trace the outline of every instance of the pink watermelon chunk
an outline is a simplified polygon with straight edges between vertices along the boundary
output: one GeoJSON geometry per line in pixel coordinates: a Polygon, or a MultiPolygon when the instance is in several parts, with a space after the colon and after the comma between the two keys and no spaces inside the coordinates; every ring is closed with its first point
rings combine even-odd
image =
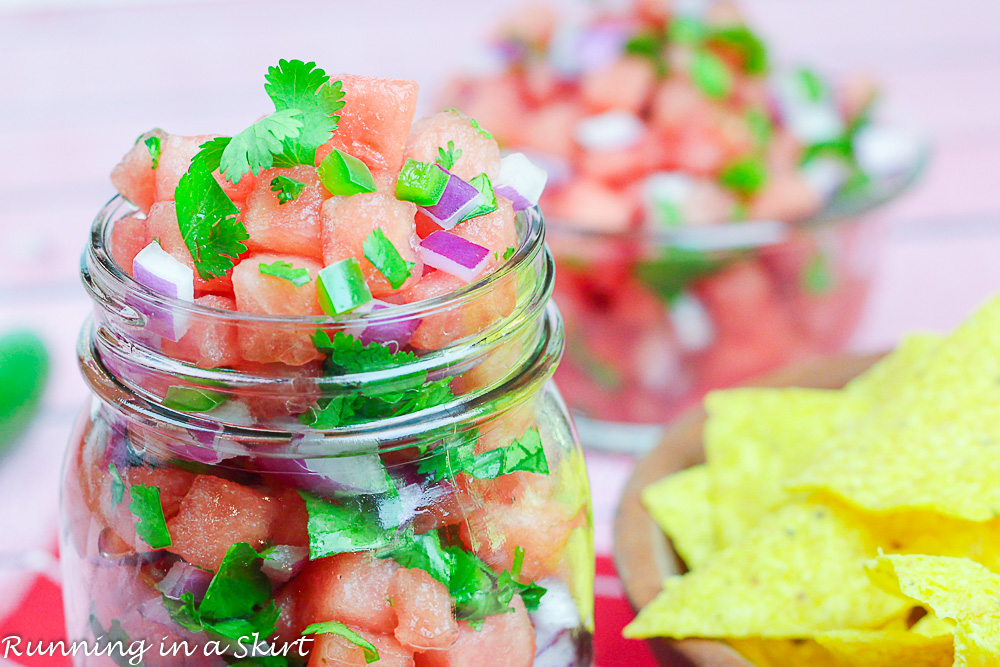
{"type": "MultiPolygon", "coordinates": [[[[214,138],[216,135],[185,136],[168,135],[161,143],[161,153],[159,163],[155,173],[155,188],[154,197],[157,202],[174,200],[176,187],[184,173],[188,170],[191,160],[200,149],[202,144],[214,138]]],[[[255,184],[256,178],[252,173],[245,174],[236,185],[226,180],[219,172],[215,172],[214,176],[231,200],[242,207],[255,184]]]]}
{"type": "MultiPolygon", "coordinates": [[[[475,302],[424,318],[409,344],[419,349],[439,349],[456,340],[467,337],[484,330],[499,319],[509,316],[516,305],[516,281],[509,280],[479,297],[475,302]]],[[[404,303],[414,303],[454,292],[468,286],[459,278],[436,270],[426,274],[414,287],[399,295],[404,303]]]]}
{"type": "Polygon", "coordinates": [[[162,130],[156,128],[141,135],[135,144],[114,168],[111,173],[111,181],[119,193],[144,213],[148,212],[155,200],[155,173],[153,169],[152,156],[145,142],[148,138],[157,137],[163,142],[168,135],[162,130]]]}
{"type": "Polygon", "coordinates": [[[652,61],[646,58],[632,56],[619,59],[610,65],[589,73],[584,77],[581,87],[583,98],[594,111],[622,110],[637,114],[651,94],[656,80],[656,73],[652,61]]]}
{"type": "Polygon", "coordinates": [[[458,639],[459,633],[458,625],[452,612],[452,601],[448,589],[424,570],[400,568],[396,573],[389,594],[398,617],[398,624],[395,630],[395,638],[406,648],[416,651],[433,649],[437,650],[449,648],[458,639]]]}
{"type": "MultiPolygon", "coordinates": [[[[313,650],[307,667],[368,667],[363,650],[343,637],[330,634],[316,636],[313,650]]],[[[413,654],[390,636],[369,632],[362,627],[350,627],[376,647],[380,659],[374,663],[378,667],[413,667],[414,662],[413,654]]]]}
{"type": "Polygon", "coordinates": [[[586,111],[573,102],[556,102],[545,106],[523,117],[519,134],[519,141],[524,145],[545,153],[561,157],[568,160],[573,156],[576,146],[574,134],[577,123],[586,115],[586,111]]]}
{"type": "Polygon", "coordinates": [[[415,249],[419,243],[415,230],[416,207],[413,203],[396,200],[392,195],[376,192],[344,197],[333,197],[324,202],[322,209],[323,256],[326,266],[350,257],[358,259],[373,297],[379,298],[409,288],[420,280],[423,265],[415,249]],[[363,245],[368,236],[376,229],[381,229],[403,259],[415,264],[408,280],[397,289],[365,258],[363,245]]]}
{"type": "Polygon", "coordinates": [[[112,230],[111,247],[112,257],[117,265],[125,272],[131,275],[133,269],[132,265],[135,257],[148,243],[146,239],[147,235],[145,219],[129,216],[115,222],[112,230]]]}
{"type": "Polygon", "coordinates": [[[324,199],[329,196],[319,179],[315,169],[304,165],[289,168],[265,170],[261,173],[247,200],[243,221],[250,238],[246,244],[252,252],[264,252],[285,253],[322,259],[320,239],[320,210],[324,199]],[[271,180],[279,175],[289,177],[304,183],[306,187],[295,200],[280,203],[276,192],[271,191],[271,180]]]}
{"type": "Polygon", "coordinates": [[[277,545],[302,546],[309,547],[308,520],[308,514],[305,503],[300,494],[295,489],[286,489],[273,496],[280,509],[281,520],[273,527],[270,542],[277,545]]]}
{"type": "Polygon", "coordinates": [[[512,602],[514,612],[487,617],[479,630],[474,629],[464,622],[459,623],[459,638],[452,647],[446,650],[428,651],[415,654],[416,667],[517,667],[531,667],[535,659],[536,645],[534,629],[521,598],[517,595],[512,602]]]}
{"type": "MultiPolygon", "coordinates": [[[[317,296],[316,277],[323,265],[313,259],[294,255],[256,254],[250,256],[234,268],[232,276],[237,309],[242,312],[285,316],[322,315],[317,296]],[[272,264],[277,261],[289,262],[294,268],[306,268],[312,280],[300,287],[283,278],[262,274],[259,267],[263,264],[272,264]]],[[[311,340],[313,327],[284,325],[246,324],[240,326],[238,336],[240,349],[244,359],[256,362],[279,362],[294,366],[299,366],[322,357],[316,350],[311,340]]]]}
{"type": "Polygon", "coordinates": [[[461,80],[454,83],[443,98],[454,101],[454,106],[479,122],[493,134],[501,145],[509,146],[524,143],[520,138],[522,130],[521,121],[527,112],[520,95],[521,84],[517,77],[510,74],[503,74],[480,79],[461,80]]]}
{"type": "Polygon", "coordinates": [[[480,174],[486,173],[494,183],[499,174],[500,152],[496,140],[486,131],[475,126],[472,119],[455,110],[439,113],[420,120],[414,126],[406,146],[404,157],[431,163],[435,162],[439,157],[438,148],[447,148],[449,140],[453,142],[456,149],[460,149],[462,153],[451,169],[452,173],[468,181],[480,174]]]}
{"type": "Polygon", "coordinates": [[[177,221],[176,206],[173,201],[158,202],[151,207],[146,223],[146,244],[154,241],[158,241],[162,249],[179,261],[194,270],[194,281],[196,293],[215,292],[231,294],[233,290],[231,278],[227,275],[207,280],[202,279],[194,268],[194,262],[181,234],[177,221]]]}
{"type": "Polygon", "coordinates": [[[117,540],[128,549],[149,550],[148,546],[137,537],[135,529],[137,519],[128,508],[131,499],[130,488],[135,485],[143,485],[154,486],[160,489],[160,498],[165,518],[169,519],[177,514],[182,500],[193,483],[194,474],[174,469],[131,468],[120,472],[126,485],[126,491],[122,502],[113,506],[112,499],[113,478],[105,465],[99,473],[100,477],[100,489],[98,499],[98,506],[107,526],[114,532],[105,537],[112,542],[117,540]]]}
{"type": "Polygon", "coordinates": [[[272,526],[281,519],[280,508],[266,495],[253,489],[209,475],[198,475],[181,502],[177,514],[167,522],[173,544],[167,550],[180,556],[190,563],[213,571],[217,570],[229,548],[235,543],[244,542],[257,549],[261,548],[271,533],[272,526]]]}
{"type": "Polygon", "coordinates": [[[588,178],[576,178],[550,201],[549,214],[555,218],[567,221],[568,224],[588,230],[613,233],[625,231],[628,227],[637,208],[637,203],[625,193],[588,178]]]}
{"type": "MultiPolygon", "coordinates": [[[[237,336],[238,329],[235,323],[204,317],[202,318],[190,318],[187,331],[180,341],[174,342],[166,339],[162,341],[163,352],[173,358],[184,360],[204,368],[215,368],[234,365],[241,359],[239,351],[237,336]]],[[[226,296],[206,295],[195,299],[196,305],[233,311],[237,309],[235,299],[226,296]]]]}
{"type": "Polygon", "coordinates": [[[402,152],[416,109],[418,86],[414,81],[350,75],[340,75],[334,78],[343,81],[344,98],[345,106],[338,112],[340,116],[338,128],[329,142],[317,150],[316,160],[317,164],[335,148],[339,149],[365,162],[373,172],[399,171],[403,163],[402,152]]]}
{"type": "Polygon", "coordinates": [[[311,561],[300,574],[283,589],[278,599],[282,612],[281,625],[287,633],[297,636],[309,625],[334,619],[372,632],[391,634],[396,626],[396,612],[390,601],[390,590],[398,565],[392,560],[376,558],[366,553],[346,553],[311,561]]]}
{"type": "Polygon", "coordinates": [[[497,196],[497,210],[491,213],[473,218],[460,223],[453,228],[451,232],[471,242],[484,247],[489,251],[489,262],[486,269],[486,273],[491,272],[505,262],[504,255],[510,248],[517,249],[519,244],[515,215],[512,203],[508,200],[497,196]]]}

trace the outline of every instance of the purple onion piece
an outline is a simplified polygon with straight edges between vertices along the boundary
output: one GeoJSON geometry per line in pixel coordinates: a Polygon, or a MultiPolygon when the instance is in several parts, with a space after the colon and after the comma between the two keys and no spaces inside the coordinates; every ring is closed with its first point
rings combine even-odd
{"type": "MultiPolygon", "coordinates": [[[[396,351],[408,344],[422,320],[418,318],[408,317],[400,317],[366,325],[357,336],[360,341],[366,345],[373,343],[388,345],[395,344],[396,351]]],[[[391,305],[377,300],[369,312],[377,312],[391,307],[391,305]]]]}
{"type": "Polygon", "coordinates": [[[475,187],[454,174],[449,174],[450,178],[438,203],[432,206],[421,207],[422,211],[444,229],[451,229],[466,215],[478,207],[483,201],[483,194],[475,187]]]}
{"type": "Polygon", "coordinates": [[[603,68],[619,60],[629,36],[628,26],[612,23],[605,23],[592,26],[583,30],[576,40],[576,53],[579,65],[582,71],[587,72],[603,68]]]}
{"type": "MultiPolygon", "coordinates": [[[[154,292],[169,297],[186,301],[194,301],[194,271],[167,253],[154,241],[136,255],[133,264],[133,277],[136,281],[154,292]]],[[[180,340],[187,331],[188,321],[186,316],[171,311],[169,307],[150,304],[137,297],[126,298],[126,303],[145,316],[148,329],[164,338],[175,342],[180,340]]]]}
{"type": "Polygon", "coordinates": [[[180,600],[183,595],[190,593],[196,601],[200,601],[206,593],[213,576],[211,572],[199,568],[183,561],[178,561],[171,568],[166,575],[155,587],[169,599],[180,600]]]}
{"type": "Polygon", "coordinates": [[[455,276],[467,283],[472,282],[485,268],[488,261],[489,252],[487,248],[471,242],[455,234],[444,231],[435,231],[422,240],[418,248],[418,253],[424,263],[445,272],[455,276]]]}
{"type": "Polygon", "coordinates": [[[383,493],[389,489],[389,482],[380,458],[376,453],[363,453],[330,458],[300,458],[296,459],[261,456],[254,459],[260,471],[290,486],[323,495],[359,495],[383,493]]]}
{"type": "Polygon", "coordinates": [[[546,171],[532,163],[530,159],[523,153],[510,153],[501,159],[500,173],[497,182],[495,193],[512,201],[515,211],[523,210],[537,205],[543,192],[549,176],[546,171]]]}
{"type": "MultiPolygon", "coordinates": [[[[137,611],[140,617],[148,622],[159,626],[171,634],[195,644],[205,638],[190,631],[176,623],[167,609],[161,596],[157,596],[146,601],[139,606],[137,611]]],[[[215,664],[214,662],[204,664],[215,664]]]]}
{"type": "Polygon", "coordinates": [[[513,188],[509,186],[499,186],[495,188],[495,194],[511,201],[516,212],[530,208],[534,205],[513,188]]]}
{"type": "Polygon", "coordinates": [[[309,548],[286,545],[276,545],[266,551],[261,569],[272,581],[283,583],[287,582],[300,573],[309,558],[309,548]]]}

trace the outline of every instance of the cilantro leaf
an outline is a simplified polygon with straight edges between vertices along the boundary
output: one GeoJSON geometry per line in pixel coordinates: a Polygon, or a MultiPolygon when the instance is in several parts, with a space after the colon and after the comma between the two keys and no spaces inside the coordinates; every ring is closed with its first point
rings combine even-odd
{"type": "Polygon", "coordinates": [[[635,271],[636,277],[666,302],[673,302],[688,285],[719,270],[723,263],[706,252],[668,246],[663,249],[660,257],[643,261],[637,265],[635,271]]]}
{"type": "Polygon", "coordinates": [[[343,637],[363,650],[365,661],[369,664],[380,660],[379,652],[376,647],[357,633],[352,630],[344,624],[336,621],[327,621],[329,622],[317,623],[310,625],[303,631],[302,635],[319,634],[333,634],[343,637]]]}
{"type": "Polygon", "coordinates": [[[724,61],[719,56],[706,49],[699,49],[693,55],[689,68],[689,73],[694,84],[707,96],[713,99],[723,99],[729,96],[733,87],[733,77],[724,61]]]}
{"type": "Polygon", "coordinates": [[[508,247],[503,253],[502,258],[506,261],[510,259],[516,252],[516,248],[512,247],[508,247]]]}
{"type": "Polygon", "coordinates": [[[146,138],[144,141],[145,146],[146,146],[151,158],[153,170],[157,169],[161,152],[161,138],[155,135],[146,138]]]}
{"type": "Polygon", "coordinates": [[[271,181],[271,191],[276,192],[279,201],[279,205],[296,200],[301,194],[305,188],[305,184],[293,178],[282,175],[277,175],[271,181]]]}
{"type": "Polygon", "coordinates": [[[454,477],[457,473],[466,473],[477,479],[492,479],[515,472],[531,472],[541,474],[548,474],[549,470],[538,428],[531,428],[509,445],[475,455],[474,447],[478,434],[477,430],[461,434],[458,442],[439,444],[434,453],[418,463],[418,472],[429,475],[433,481],[454,477]]]}
{"type": "Polygon", "coordinates": [[[254,123],[249,127],[234,136],[225,148],[220,158],[220,169],[227,179],[234,184],[238,184],[244,175],[251,172],[256,175],[273,165],[273,154],[280,154],[283,150],[283,141],[297,138],[304,124],[297,118],[303,114],[297,109],[281,109],[254,123]]]}
{"type": "Polygon", "coordinates": [[[162,403],[164,407],[184,412],[204,412],[209,411],[226,402],[229,398],[227,394],[197,387],[171,386],[167,391],[162,403]]]}
{"type": "Polygon", "coordinates": [[[330,82],[328,75],[313,62],[305,63],[299,60],[280,60],[277,67],[270,67],[266,76],[265,90],[274,103],[276,110],[298,109],[301,113],[302,129],[297,137],[284,139],[282,154],[274,159],[277,166],[292,166],[296,164],[314,165],[316,149],[328,141],[338,125],[339,117],[336,113],[344,106],[341,81],[330,82]]]}
{"type": "Polygon", "coordinates": [[[136,533],[144,542],[154,549],[166,548],[172,545],[172,540],[167,527],[160,498],[160,489],[154,486],[140,485],[134,485],[129,489],[132,498],[128,506],[130,511],[137,520],[136,527],[136,533]]]}
{"type": "Polygon", "coordinates": [[[758,156],[750,156],[736,160],[725,167],[719,177],[720,183],[726,188],[743,197],[751,197],[761,190],[766,184],[768,179],[768,173],[766,164],[763,158],[758,156]]]}
{"type": "Polygon", "coordinates": [[[220,169],[223,154],[231,141],[232,137],[216,137],[200,145],[199,150],[192,159],[192,167],[197,163],[201,168],[210,173],[220,169]]]}
{"type": "Polygon", "coordinates": [[[301,287],[307,284],[312,280],[308,269],[304,268],[294,268],[290,262],[282,260],[278,260],[270,264],[259,264],[259,272],[262,274],[284,279],[292,283],[297,287],[301,287]]]}
{"type": "Polygon", "coordinates": [[[109,463],[109,472],[112,477],[112,484],[111,488],[112,498],[112,506],[117,507],[123,501],[125,489],[124,482],[115,463],[109,463]]]}
{"type": "Polygon", "coordinates": [[[328,371],[339,373],[361,373],[382,370],[416,362],[418,358],[414,353],[405,351],[395,352],[387,346],[376,342],[366,345],[358,339],[342,331],[337,331],[332,339],[326,331],[318,330],[313,336],[313,343],[317,350],[326,356],[325,364],[328,371]]]}
{"type": "Polygon", "coordinates": [[[310,538],[310,559],[314,560],[335,554],[382,548],[392,543],[394,534],[383,530],[379,524],[371,519],[371,514],[349,505],[338,505],[305,491],[298,491],[305,501],[308,514],[308,531],[310,538]]]}
{"type": "Polygon", "coordinates": [[[438,149],[438,156],[436,163],[446,170],[451,170],[456,162],[462,155],[462,149],[456,149],[455,146],[454,141],[448,140],[447,149],[440,147],[438,149]]]}
{"type": "Polygon", "coordinates": [[[217,620],[249,616],[258,607],[265,604],[271,597],[271,590],[268,578],[261,572],[258,552],[246,543],[236,543],[230,547],[211,582],[199,607],[199,613],[206,618],[217,620]]]}
{"type": "Polygon", "coordinates": [[[181,177],[175,192],[175,197],[179,229],[193,259],[198,275],[205,280],[222,276],[234,266],[236,258],[248,249],[243,242],[250,238],[244,226],[237,218],[239,211],[202,161],[193,161],[189,171],[181,177]]]}
{"type": "Polygon", "coordinates": [[[410,278],[415,263],[404,260],[382,229],[376,227],[365,240],[363,244],[364,255],[388,281],[393,289],[397,289],[410,278]]]}
{"type": "Polygon", "coordinates": [[[767,47],[763,40],[745,25],[731,25],[714,29],[709,37],[709,42],[734,51],[739,57],[744,70],[751,75],[760,75],[767,72],[769,65],[769,60],[767,47]]]}

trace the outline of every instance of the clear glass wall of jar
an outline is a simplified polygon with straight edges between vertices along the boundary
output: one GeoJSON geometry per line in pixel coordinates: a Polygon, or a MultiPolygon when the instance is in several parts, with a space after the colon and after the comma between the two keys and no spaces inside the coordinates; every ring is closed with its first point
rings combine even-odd
{"type": "MultiPolygon", "coordinates": [[[[590,666],[594,567],[588,483],[572,423],[551,378],[563,348],[562,323],[550,302],[552,265],[537,211],[520,217],[522,246],[503,268],[467,289],[416,303],[335,319],[258,316],[172,300],[145,289],[120,270],[111,258],[111,229],[129,208],[116,198],[98,215],[82,263],[83,280],[97,307],[79,337],[80,365],[94,395],[70,443],[64,474],[61,539],[68,632],[70,639],[147,645],[143,665],[283,665],[364,664],[403,665],[590,666]],[[401,350],[391,341],[398,330],[414,331],[411,347],[401,350]]],[[[80,657],[75,665],[114,665],[107,656],[80,657]]]]}

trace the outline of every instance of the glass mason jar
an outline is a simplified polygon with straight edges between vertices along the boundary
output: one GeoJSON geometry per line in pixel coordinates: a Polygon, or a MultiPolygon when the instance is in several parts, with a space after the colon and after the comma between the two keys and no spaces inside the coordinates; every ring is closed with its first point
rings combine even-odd
{"type": "MultiPolygon", "coordinates": [[[[407,665],[588,666],[592,655],[594,561],[589,493],[584,461],[566,408],[551,379],[563,347],[562,323],[550,300],[554,270],[537,210],[519,217],[522,246],[505,266],[466,289],[412,304],[331,319],[255,315],[163,297],[132,280],[112,260],[111,229],[131,208],[117,197],[97,217],[81,264],[84,282],[97,307],[79,337],[80,366],[94,395],[70,442],[63,483],[61,540],[68,636],[115,652],[114,642],[141,650],[143,665],[365,665],[407,665]],[[410,346],[400,351],[393,338],[401,329],[413,334],[410,346]]],[[[126,656],[76,656],[75,665],[125,664],[126,656]]]]}

